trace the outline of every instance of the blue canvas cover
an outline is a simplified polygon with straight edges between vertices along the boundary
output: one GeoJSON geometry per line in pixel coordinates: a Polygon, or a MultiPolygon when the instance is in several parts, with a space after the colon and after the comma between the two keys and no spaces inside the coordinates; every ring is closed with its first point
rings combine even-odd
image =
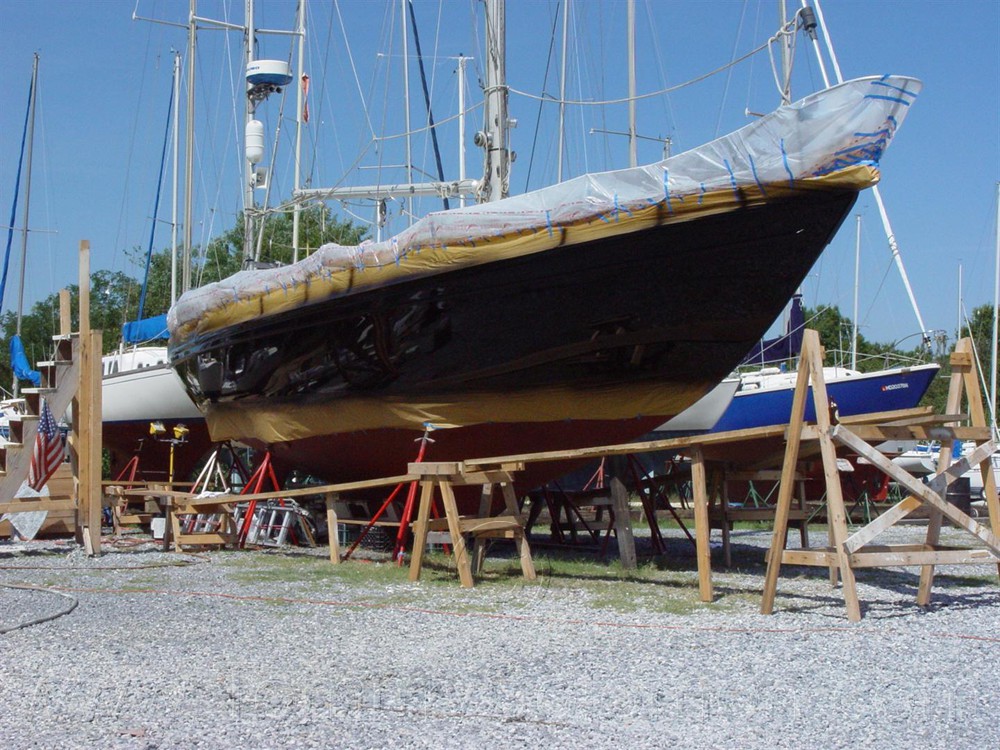
{"type": "Polygon", "coordinates": [[[18,380],[28,380],[36,387],[40,386],[41,377],[38,371],[32,369],[29,363],[21,340],[19,336],[13,335],[10,341],[10,359],[15,375],[18,380]]]}
{"type": "Polygon", "coordinates": [[[123,325],[122,332],[123,341],[128,344],[134,344],[141,343],[156,339],[166,339],[168,335],[166,314],[150,318],[127,322],[123,325]]]}

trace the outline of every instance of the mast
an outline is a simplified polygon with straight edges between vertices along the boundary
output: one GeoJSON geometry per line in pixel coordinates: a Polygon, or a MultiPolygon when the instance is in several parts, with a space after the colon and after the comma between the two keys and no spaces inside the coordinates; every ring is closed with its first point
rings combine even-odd
{"type": "MultiPolygon", "coordinates": [[[[29,123],[26,158],[26,167],[25,198],[22,225],[21,261],[16,326],[16,335],[21,336],[25,273],[27,254],[27,245],[30,207],[33,143],[37,90],[37,82],[39,55],[35,52],[33,61],[31,85],[31,94],[29,104],[29,123]]],[[[17,395],[17,382],[15,379],[14,388],[14,395],[17,395]]]]}
{"type": "MultiPolygon", "coordinates": [[[[27,251],[31,186],[33,144],[34,126],[36,106],[39,55],[35,52],[33,62],[30,89],[28,130],[27,141],[25,196],[22,230],[21,257],[18,300],[16,322],[16,335],[20,337],[22,326],[24,285],[27,251]]],[[[15,398],[19,396],[19,379],[14,377],[12,391],[15,398]]]]}
{"type": "Polygon", "coordinates": [[[853,306],[852,343],[851,358],[851,370],[857,370],[857,364],[859,297],[860,269],[861,229],[861,215],[856,215],[855,276],[853,306]]]}
{"type": "Polygon", "coordinates": [[[628,0],[627,9],[628,41],[628,76],[629,98],[629,163],[632,168],[637,166],[636,98],[635,39],[635,0],[628,0]]]}
{"type": "Polygon", "coordinates": [[[502,199],[508,195],[510,157],[508,147],[508,89],[505,76],[505,0],[486,0],[486,59],[485,112],[484,131],[477,136],[477,143],[486,151],[484,179],[480,199],[484,202],[502,199]]]}
{"type": "MultiPolygon", "coordinates": [[[[782,80],[781,81],[781,105],[787,105],[791,103],[791,51],[790,47],[792,39],[790,34],[782,34],[780,42],[782,80]]],[[[786,0],[779,0],[779,29],[784,29],[787,23],[787,13],[786,0]]]]}
{"type": "MultiPolygon", "coordinates": [[[[254,189],[256,182],[256,171],[255,162],[246,157],[245,162],[246,174],[244,182],[244,262],[251,258],[258,259],[252,250],[255,246],[254,236],[255,232],[254,211],[255,206],[254,189]]],[[[250,64],[254,62],[255,54],[256,36],[254,26],[254,0],[246,0],[245,9],[244,46],[246,69],[250,70],[250,64]]],[[[245,131],[246,133],[255,114],[255,103],[251,96],[246,96],[244,100],[245,108],[245,131]]],[[[246,88],[248,92],[251,84],[247,83],[246,88]]]]}
{"type": "MultiPolygon", "coordinates": [[[[465,70],[467,59],[465,56],[460,54],[458,58],[458,100],[459,118],[458,122],[459,132],[459,180],[463,182],[466,178],[465,126],[465,70]]],[[[463,207],[467,204],[464,194],[460,196],[460,206],[463,207]]]]}
{"type": "MultiPolygon", "coordinates": [[[[304,93],[303,88],[306,80],[304,76],[305,5],[305,0],[299,0],[297,9],[298,59],[298,77],[296,113],[296,132],[294,166],[294,178],[293,193],[301,187],[301,154],[302,132],[304,105],[304,93]]],[[[293,209],[292,246],[293,250],[293,262],[297,262],[299,258],[300,241],[301,203],[295,202],[293,209]]]]}
{"type": "MultiPolygon", "coordinates": [[[[400,0],[401,14],[401,25],[403,52],[404,115],[406,168],[407,182],[412,183],[412,156],[409,87],[409,56],[408,37],[406,19],[406,0],[400,0]]],[[[413,205],[412,197],[406,200],[407,209],[408,225],[413,225],[413,205]]]]}
{"type": "Polygon", "coordinates": [[[174,57],[173,76],[174,113],[173,118],[173,144],[172,209],[171,232],[171,292],[170,301],[172,306],[177,300],[177,239],[178,217],[178,171],[179,157],[178,151],[179,143],[180,68],[180,53],[175,51],[174,57]]]}
{"type": "Polygon", "coordinates": [[[996,253],[994,287],[994,297],[991,354],[990,405],[992,429],[995,437],[1000,438],[1000,430],[997,425],[998,394],[997,389],[998,345],[998,327],[1000,327],[1000,282],[1000,182],[997,182],[997,214],[996,253]]]}
{"type": "Polygon", "coordinates": [[[195,73],[196,11],[196,0],[190,0],[188,32],[188,81],[186,111],[185,141],[184,229],[181,290],[182,294],[191,288],[191,269],[193,225],[193,185],[195,73]]]}
{"type": "Polygon", "coordinates": [[[958,286],[957,309],[957,316],[956,339],[961,338],[963,303],[962,305],[963,282],[963,267],[960,258],[958,268],[958,286]]]}
{"type": "Polygon", "coordinates": [[[562,182],[563,175],[564,137],[565,132],[564,120],[565,116],[567,59],[568,22],[570,11],[570,0],[563,0],[563,22],[562,35],[560,93],[557,168],[557,182],[562,182]]]}

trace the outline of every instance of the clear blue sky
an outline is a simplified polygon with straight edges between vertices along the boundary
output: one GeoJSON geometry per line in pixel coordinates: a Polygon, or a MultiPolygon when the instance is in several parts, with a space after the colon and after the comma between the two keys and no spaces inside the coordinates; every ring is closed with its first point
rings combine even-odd
{"type": "MultiPolygon", "coordinates": [[[[31,223],[39,231],[31,240],[26,298],[29,303],[76,279],[76,249],[80,238],[91,240],[94,267],[139,274],[124,252],[148,240],[170,81],[171,48],[185,49],[184,30],[131,20],[135,0],[4,0],[0,30],[4,102],[0,110],[0,218],[8,222],[33,51],[42,54],[31,223]]],[[[923,92],[883,162],[883,195],[927,327],[955,331],[959,262],[963,265],[966,308],[992,302],[996,185],[1000,175],[1000,4],[995,0],[828,0],[822,5],[845,78],[892,72],[922,78],[923,92]]],[[[304,159],[314,186],[377,181],[374,169],[348,173],[360,150],[367,168],[382,162],[382,181],[403,178],[386,166],[404,162],[401,139],[373,147],[369,127],[379,134],[403,132],[398,0],[339,0],[350,51],[330,1],[310,4],[307,71],[313,83],[304,159]]],[[[638,0],[639,93],[655,91],[705,73],[752,49],[771,33],[778,17],[775,0],[638,0]]],[[[239,38],[218,30],[200,33],[198,83],[197,242],[230,227],[240,202],[239,154],[232,92],[239,84],[239,38]]],[[[761,113],[777,105],[767,56],[761,56],[691,88],[640,103],[639,133],[673,138],[676,153],[746,123],[745,109],[761,113]]],[[[626,96],[625,0],[573,0],[566,98],[601,100],[626,96]]],[[[478,100],[475,82],[483,60],[473,0],[415,0],[436,120],[447,118],[458,110],[454,55],[469,54],[468,106],[478,100]]],[[[868,338],[891,343],[919,330],[889,255],[873,198],[864,193],[855,210],[863,216],[861,330],[868,338]]],[[[549,57],[556,0],[508,0],[508,81],[521,92],[559,94],[560,21],[549,57]]],[[[556,180],[555,106],[513,94],[510,113],[520,122],[513,134],[515,192],[556,180]]],[[[625,141],[591,130],[626,130],[626,108],[620,106],[568,108],[564,174],[626,166],[625,141]]],[[[849,220],[803,286],[809,304],[836,304],[850,316],[853,296],[854,220],[849,220]]],[[[275,170],[275,202],[290,192],[293,97],[288,98],[275,170]]],[[[801,96],[822,85],[813,52],[799,37],[793,97],[801,96]]],[[[290,29],[295,5],[289,0],[259,0],[259,26],[290,29]]],[[[184,22],[187,0],[139,0],[138,15],[184,22]]],[[[242,22],[243,2],[199,1],[199,15],[242,22]]],[[[456,125],[441,128],[446,177],[457,177],[456,125]]],[[[416,63],[410,62],[412,128],[425,118],[416,63]]],[[[288,57],[289,41],[272,37],[261,41],[262,57],[288,57]]],[[[413,162],[428,172],[435,168],[427,140],[416,138],[413,162]]],[[[278,121],[279,101],[272,97],[261,114],[270,135],[278,121]]],[[[640,163],[658,159],[661,146],[651,141],[640,145],[640,163]]],[[[15,257],[4,310],[17,303],[15,257]]],[[[468,176],[479,176],[480,157],[468,143],[468,176]]],[[[169,173],[159,211],[162,221],[170,218],[169,173]]],[[[156,248],[170,244],[166,224],[157,229],[156,248]]],[[[372,211],[359,205],[345,208],[367,222],[372,211]]],[[[480,123],[478,109],[468,120],[468,138],[480,123]]],[[[439,202],[424,201],[415,211],[437,209],[439,202]]],[[[391,206],[394,227],[400,227],[399,206],[391,206]]]]}

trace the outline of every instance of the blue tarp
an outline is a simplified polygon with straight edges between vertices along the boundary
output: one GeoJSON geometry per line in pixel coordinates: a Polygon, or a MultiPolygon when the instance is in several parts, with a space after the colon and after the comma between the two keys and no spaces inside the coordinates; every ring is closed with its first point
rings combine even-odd
{"type": "Polygon", "coordinates": [[[28,361],[23,345],[19,336],[15,335],[10,339],[10,359],[15,375],[18,380],[28,380],[36,387],[40,386],[41,377],[39,372],[32,369],[28,361]]]}
{"type": "Polygon", "coordinates": [[[167,316],[163,315],[136,321],[126,322],[122,328],[123,341],[128,344],[141,343],[155,339],[168,339],[167,316]]]}

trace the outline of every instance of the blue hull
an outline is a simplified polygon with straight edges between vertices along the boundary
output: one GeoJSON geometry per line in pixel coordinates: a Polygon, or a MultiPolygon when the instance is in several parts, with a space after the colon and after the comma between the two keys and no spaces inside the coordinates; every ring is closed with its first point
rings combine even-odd
{"type": "MultiPolygon", "coordinates": [[[[939,370],[934,365],[910,369],[897,369],[848,377],[827,382],[827,390],[831,401],[836,403],[840,416],[853,416],[916,407],[939,370]]],[[[787,387],[737,392],[726,410],[710,432],[718,432],[789,423],[794,390],[794,384],[787,387]]],[[[805,419],[815,422],[815,413],[810,386],[805,419]]]]}

